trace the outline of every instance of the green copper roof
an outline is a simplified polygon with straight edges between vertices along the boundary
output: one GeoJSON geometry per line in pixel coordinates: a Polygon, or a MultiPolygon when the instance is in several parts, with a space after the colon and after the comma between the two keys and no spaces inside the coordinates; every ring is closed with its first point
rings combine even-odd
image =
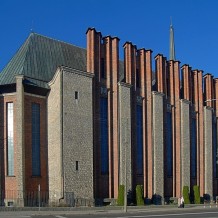
{"type": "Polygon", "coordinates": [[[49,82],[53,77],[55,73],[58,66],[66,66],[83,71],[86,71],[86,49],[80,48],[70,44],[49,38],[35,33],[31,33],[27,39],[21,47],[9,62],[0,74],[0,85],[11,84],[15,83],[15,75],[25,75],[25,83],[45,88],[48,88],[47,82],[49,82]]]}

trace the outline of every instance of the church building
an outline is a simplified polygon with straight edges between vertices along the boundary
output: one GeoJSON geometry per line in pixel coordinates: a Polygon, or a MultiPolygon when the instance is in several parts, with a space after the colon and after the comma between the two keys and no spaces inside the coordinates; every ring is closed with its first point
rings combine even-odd
{"type": "Polygon", "coordinates": [[[126,185],[129,202],[134,202],[135,191],[136,185],[143,185],[145,202],[154,202],[157,197],[163,202],[172,197],[180,197],[184,186],[188,186],[192,197],[194,185],[200,186],[200,196],[212,199],[218,195],[218,175],[217,128],[218,106],[218,80],[210,74],[203,74],[202,70],[192,68],[187,64],[181,65],[175,57],[175,50],[172,24],[170,30],[170,56],[169,60],[162,54],[153,55],[152,50],[140,48],[128,41],[123,44],[124,60],[119,59],[120,38],[111,36],[104,36],[93,28],[88,28],[86,33],[87,39],[87,48],[82,48],[32,32],[27,39],[5,67],[0,74],[0,205],[5,206],[29,206],[28,199],[40,189],[41,195],[45,204],[61,202],[67,203],[72,193],[73,199],[86,199],[94,204],[105,199],[117,199],[119,185],[126,185]],[[154,57],[155,66],[151,65],[154,57]]]}

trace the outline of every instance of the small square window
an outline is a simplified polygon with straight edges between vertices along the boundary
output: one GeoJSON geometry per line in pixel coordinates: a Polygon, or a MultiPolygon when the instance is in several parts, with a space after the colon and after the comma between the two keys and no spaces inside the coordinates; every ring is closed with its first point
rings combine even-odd
{"type": "Polygon", "coordinates": [[[78,91],[75,91],[75,99],[78,99],[79,98],[79,94],[78,91]]]}

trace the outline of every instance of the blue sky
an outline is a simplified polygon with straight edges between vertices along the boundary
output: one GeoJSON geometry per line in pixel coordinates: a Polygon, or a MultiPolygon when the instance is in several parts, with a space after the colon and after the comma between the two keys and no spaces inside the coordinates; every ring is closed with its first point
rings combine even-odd
{"type": "Polygon", "coordinates": [[[204,71],[204,73],[211,73],[218,78],[218,0],[113,0],[18,0],[0,0],[0,26],[1,30],[0,37],[0,72],[19,48],[31,32],[31,28],[35,32],[44,35],[82,47],[86,48],[86,31],[88,27],[95,27],[97,31],[101,31],[103,36],[110,35],[120,37],[120,59],[122,59],[123,53],[122,45],[129,40],[139,48],[153,49],[153,58],[156,54],[161,53],[168,58],[169,56],[169,35],[170,17],[172,17],[174,29],[176,52],[176,57],[182,64],[189,64],[194,69],[199,69],[204,71]]]}

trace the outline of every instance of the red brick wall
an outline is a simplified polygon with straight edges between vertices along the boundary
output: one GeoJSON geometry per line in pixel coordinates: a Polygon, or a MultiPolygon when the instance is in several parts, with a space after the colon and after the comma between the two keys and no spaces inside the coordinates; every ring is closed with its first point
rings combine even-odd
{"type": "Polygon", "coordinates": [[[47,126],[46,119],[47,121],[46,104],[46,100],[47,99],[28,95],[25,95],[24,100],[24,110],[25,118],[24,122],[25,128],[25,182],[26,190],[31,191],[37,191],[38,189],[38,185],[40,184],[42,192],[43,191],[47,191],[48,189],[47,178],[48,180],[47,173],[48,175],[47,168],[47,126]],[[41,176],[39,177],[33,177],[32,174],[32,103],[35,103],[40,104],[40,150],[41,170],[41,176]]]}
{"type": "Polygon", "coordinates": [[[16,177],[18,172],[17,171],[17,167],[16,158],[17,160],[16,151],[17,146],[16,139],[16,132],[15,128],[16,112],[15,114],[16,106],[16,96],[14,95],[8,95],[4,96],[3,104],[4,104],[3,108],[4,112],[4,150],[4,171],[5,183],[6,197],[10,198],[10,194],[12,194],[13,193],[8,190],[13,191],[17,190],[17,181],[16,177]],[[14,176],[7,176],[7,103],[10,103],[8,102],[13,102],[14,116],[14,176]]]}
{"type": "Polygon", "coordinates": [[[0,177],[0,189],[3,190],[4,188],[4,98],[0,96],[0,174],[1,172],[0,177]]]}

